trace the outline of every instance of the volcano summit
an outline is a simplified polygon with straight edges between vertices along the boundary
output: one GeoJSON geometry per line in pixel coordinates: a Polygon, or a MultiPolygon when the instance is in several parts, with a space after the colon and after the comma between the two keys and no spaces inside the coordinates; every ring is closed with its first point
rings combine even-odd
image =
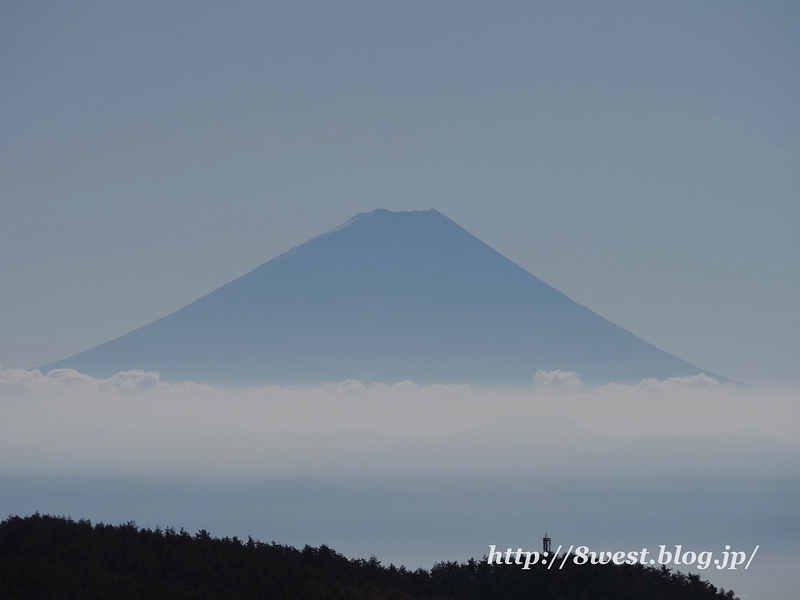
{"type": "Polygon", "coordinates": [[[70,368],[102,378],[123,370],[140,369],[157,371],[171,381],[191,380],[213,383],[253,384],[257,383],[306,384],[356,379],[363,382],[411,380],[420,383],[443,382],[529,384],[538,369],[576,371],[590,383],[695,375],[703,371],[657,348],[575,302],[489,247],[436,210],[395,213],[381,209],[359,215],[334,229],[284,253],[179,310],[107,343],[42,368],[70,368]]]}

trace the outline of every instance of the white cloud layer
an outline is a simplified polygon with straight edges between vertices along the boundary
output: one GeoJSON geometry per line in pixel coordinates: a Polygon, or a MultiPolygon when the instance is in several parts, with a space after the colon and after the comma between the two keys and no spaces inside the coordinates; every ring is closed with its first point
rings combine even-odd
{"type": "Polygon", "coordinates": [[[800,443],[800,392],[786,389],[748,389],[720,383],[704,375],[585,388],[576,372],[537,372],[535,383],[525,390],[478,390],[465,385],[418,386],[408,381],[392,384],[365,384],[352,380],[312,387],[259,386],[236,391],[193,382],[171,383],[162,380],[156,372],[127,371],[101,380],[70,370],[56,370],[44,375],[36,370],[1,370],[0,379],[0,470],[20,470],[26,464],[50,465],[55,471],[83,461],[121,471],[160,464],[224,465],[261,456],[275,464],[297,464],[335,452],[383,443],[387,436],[438,436],[456,433],[503,415],[566,416],[596,434],[624,437],[658,434],[686,436],[753,429],[779,440],[800,443]]]}
{"type": "Polygon", "coordinates": [[[541,388],[551,388],[576,389],[584,386],[580,374],[574,371],[564,371],[560,370],[546,371],[539,369],[534,376],[534,385],[541,388]]]}

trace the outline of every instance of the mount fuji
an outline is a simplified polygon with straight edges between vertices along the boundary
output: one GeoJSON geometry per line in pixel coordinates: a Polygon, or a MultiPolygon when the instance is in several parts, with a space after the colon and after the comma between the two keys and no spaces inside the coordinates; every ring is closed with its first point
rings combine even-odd
{"type": "Polygon", "coordinates": [[[167,380],[233,384],[308,384],[355,379],[365,382],[393,382],[408,379],[418,383],[530,384],[537,370],[577,371],[587,383],[624,382],[692,375],[706,372],[659,349],[577,303],[489,247],[436,210],[397,212],[380,209],[356,216],[340,226],[282,254],[173,313],[111,341],[41,369],[71,368],[96,377],[107,377],[119,371],[137,369],[157,371],[167,380]]]}

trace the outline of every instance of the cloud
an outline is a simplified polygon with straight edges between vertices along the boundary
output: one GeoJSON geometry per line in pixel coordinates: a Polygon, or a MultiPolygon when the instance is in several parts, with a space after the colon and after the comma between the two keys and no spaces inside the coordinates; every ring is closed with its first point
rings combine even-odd
{"type": "Polygon", "coordinates": [[[584,386],[580,374],[573,371],[564,371],[560,370],[548,371],[538,370],[534,376],[534,385],[541,388],[575,389],[584,386]]]}
{"type": "Polygon", "coordinates": [[[786,389],[743,389],[702,375],[658,381],[648,379],[635,384],[610,384],[591,389],[582,384],[578,373],[561,371],[539,372],[533,386],[516,390],[474,389],[467,385],[419,385],[409,382],[366,384],[353,380],[317,386],[257,386],[238,391],[194,382],[169,383],[153,372],[127,371],[102,380],[63,368],[43,374],[36,370],[0,370],[0,470],[24,469],[36,462],[58,470],[80,462],[119,471],[193,468],[199,470],[246,464],[267,470],[284,465],[311,464],[337,452],[377,447],[393,436],[440,436],[456,433],[505,415],[567,417],[590,431],[607,436],[626,437],[657,434],[686,436],[753,429],[782,441],[800,442],[800,392],[786,389]]]}
{"type": "Polygon", "coordinates": [[[43,376],[38,369],[32,370],[21,370],[0,370],[0,392],[18,392],[23,391],[46,392],[66,392],[70,390],[82,389],[129,391],[145,390],[168,385],[161,382],[159,373],[136,370],[120,372],[107,379],[97,379],[70,369],[54,369],[43,376]]]}
{"type": "MultiPolygon", "coordinates": [[[[724,386],[734,390],[737,386],[734,384],[723,384],[711,377],[701,373],[693,376],[675,377],[669,378],[665,380],[649,379],[644,379],[633,387],[638,390],[645,391],[652,391],[668,389],[689,388],[716,388],[724,386]]],[[[615,384],[608,384],[612,386],[615,384]]]]}

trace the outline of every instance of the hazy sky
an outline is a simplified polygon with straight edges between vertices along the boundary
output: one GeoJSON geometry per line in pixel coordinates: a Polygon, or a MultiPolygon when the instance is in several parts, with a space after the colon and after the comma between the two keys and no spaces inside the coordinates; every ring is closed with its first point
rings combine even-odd
{"type": "Polygon", "coordinates": [[[34,367],[92,347],[169,313],[290,248],[364,211],[436,208],[502,253],[575,300],[667,351],[712,372],[749,383],[800,383],[800,5],[795,2],[598,3],[458,2],[152,3],[4,1],[0,6],[0,357],[4,367],[34,367]]]}

